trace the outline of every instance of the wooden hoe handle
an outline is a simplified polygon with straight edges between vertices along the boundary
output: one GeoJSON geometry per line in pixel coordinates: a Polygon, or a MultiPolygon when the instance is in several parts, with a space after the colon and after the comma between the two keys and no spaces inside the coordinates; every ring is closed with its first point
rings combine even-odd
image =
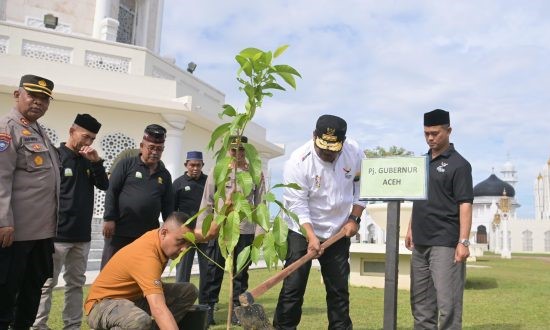
{"type": "MultiPolygon", "coordinates": [[[[273,276],[269,278],[249,292],[254,299],[262,295],[267,291],[277,284],[303,265],[308,262],[315,258],[316,254],[312,251],[311,251],[306,254],[273,276]]],[[[328,239],[321,244],[321,248],[326,249],[334,243],[344,237],[346,236],[343,230],[340,230],[337,234],[328,239]]]]}

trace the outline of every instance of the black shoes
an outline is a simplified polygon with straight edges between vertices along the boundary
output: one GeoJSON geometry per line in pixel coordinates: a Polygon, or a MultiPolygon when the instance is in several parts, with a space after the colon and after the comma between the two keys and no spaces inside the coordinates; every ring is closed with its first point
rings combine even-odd
{"type": "Polygon", "coordinates": [[[208,321],[208,325],[214,325],[216,324],[214,318],[214,304],[209,304],[209,308],[207,312],[208,321]]]}

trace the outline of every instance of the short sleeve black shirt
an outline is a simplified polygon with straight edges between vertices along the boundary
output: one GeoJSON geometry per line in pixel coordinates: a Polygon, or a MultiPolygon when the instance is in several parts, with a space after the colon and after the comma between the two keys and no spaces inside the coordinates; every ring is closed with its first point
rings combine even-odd
{"type": "Polygon", "coordinates": [[[464,202],[473,203],[472,169],[470,163],[457,152],[452,143],[448,149],[436,158],[431,159],[431,152],[428,152],[429,161],[429,176],[428,199],[414,202],[412,213],[412,224],[413,244],[421,246],[444,246],[453,247],[458,244],[460,223],[459,222],[459,204],[464,202]]]}
{"type": "MultiPolygon", "coordinates": [[[[175,193],[175,210],[178,211],[183,212],[190,216],[194,216],[199,210],[207,178],[207,175],[202,173],[196,180],[188,176],[187,172],[174,181],[173,185],[173,189],[175,193]]],[[[196,221],[193,221],[189,226],[194,229],[196,221]]]]}
{"type": "Polygon", "coordinates": [[[161,212],[165,220],[174,209],[174,201],[171,176],[167,169],[160,162],[155,172],[151,174],[148,167],[142,161],[139,156],[122,159],[116,166],[109,180],[109,188],[106,194],[104,220],[115,220],[115,236],[128,237],[138,237],[148,231],[159,227],[158,219],[161,212]]]}

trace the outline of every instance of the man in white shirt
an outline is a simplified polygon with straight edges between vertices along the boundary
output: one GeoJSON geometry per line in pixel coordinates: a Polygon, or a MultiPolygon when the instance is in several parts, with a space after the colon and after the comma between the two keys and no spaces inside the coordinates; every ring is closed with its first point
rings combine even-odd
{"type": "MultiPolygon", "coordinates": [[[[310,251],[316,252],[319,261],[326,290],[327,312],[329,323],[328,329],[352,329],[352,322],[349,313],[349,296],[348,279],[350,271],[349,258],[350,237],[354,236],[359,228],[360,216],[366,204],[359,201],[359,183],[362,153],[356,142],[346,138],[347,124],[342,118],[330,114],[319,117],[311,140],[293,152],[284,169],[284,184],[297,183],[302,190],[286,188],[283,196],[286,207],[298,216],[299,224],[290,218],[286,218],[289,227],[288,240],[288,250],[285,268],[310,251]],[[325,250],[320,247],[322,242],[339,232],[343,227],[346,236],[325,250]],[[300,232],[300,225],[305,230],[306,238],[300,232]]],[[[274,325],[276,329],[296,329],[300,321],[304,295],[312,262],[308,262],[284,280],[274,317],[274,325]]]]}

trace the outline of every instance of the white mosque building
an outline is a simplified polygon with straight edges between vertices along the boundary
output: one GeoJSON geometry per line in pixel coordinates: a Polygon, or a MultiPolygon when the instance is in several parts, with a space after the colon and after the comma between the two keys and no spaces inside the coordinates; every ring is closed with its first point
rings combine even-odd
{"type": "MultiPolygon", "coordinates": [[[[154,123],[167,127],[167,140],[163,160],[174,179],[184,173],[185,153],[190,150],[202,150],[205,154],[205,172],[214,166],[213,154],[205,150],[213,129],[222,123],[218,115],[225,100],[224,93],[193,74],[195,67],[192,63],[183,70],[173,60],[160,55],[164,0],[84,0],[12,1],[0,0],[0,115],[4,115],[14,106],[13,91],[17,89],[20,77],[25,74],[33,74],[49,78],[55,83],[54,98],[47,113],[40,121],[54,144],[58,145],[67,138],[69,128],[77,113],[90,113],[103,124],[94,145],[109,168],[119,151],[139,146],[145,126],[154,123]]],[[[265,127],[250,122],[245,133],[258,150],[264,165],[264,173],[268,173],[267,164],[269,160],[284,154],[284,148],[267,140],[265,127]]],[[[96,192],[94,216],[102,219],[104,194],[96,192]]],[[[96,252],[92,241],[91,261],[96,252]]]]}

